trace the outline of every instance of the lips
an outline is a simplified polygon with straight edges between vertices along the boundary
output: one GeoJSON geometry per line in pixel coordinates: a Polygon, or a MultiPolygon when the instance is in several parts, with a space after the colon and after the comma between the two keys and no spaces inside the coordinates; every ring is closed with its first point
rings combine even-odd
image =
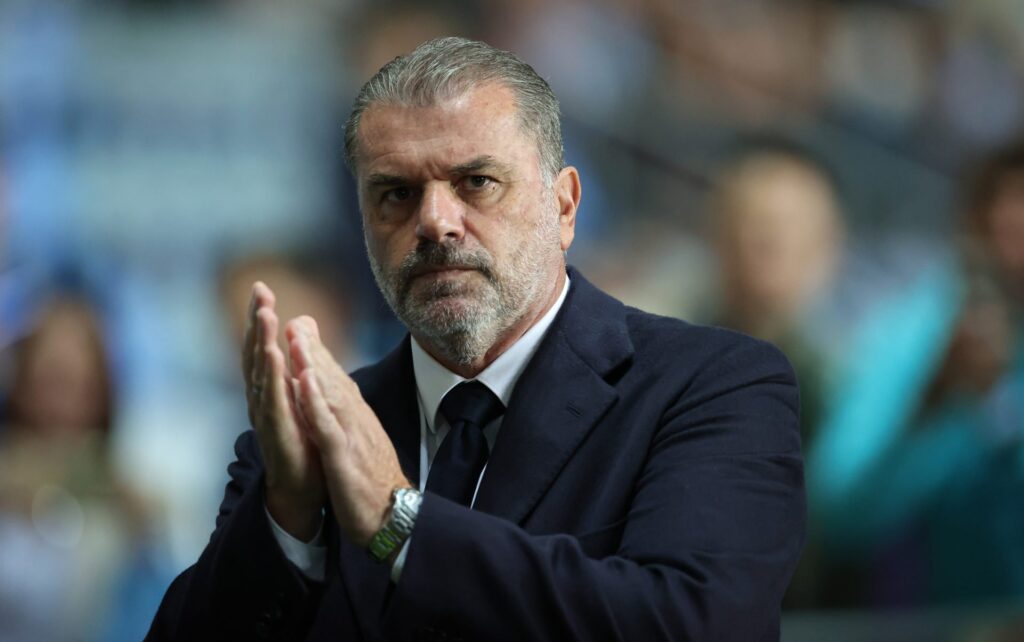
{"type": "Polygon", "coordinates": [[[457,274],[469,271],[475,270],[475,268],[465,266],[448,265],[444,266],[430,266],[416,269],[411,274],[411,279],[416,279],[425,276],[436,276],[440,277],[457,274]]]}

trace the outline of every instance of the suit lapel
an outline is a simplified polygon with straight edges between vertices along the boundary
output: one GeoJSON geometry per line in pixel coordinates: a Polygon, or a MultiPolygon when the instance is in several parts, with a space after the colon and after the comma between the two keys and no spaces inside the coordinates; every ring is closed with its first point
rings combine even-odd
{"type": "Polygon", "coordinates": [[[519,523],[527,517],[587,435],[617,400],[619,394],[608,380],[613,372],[629,361],[633,349],[626,330],[624,305],[595,289],[576,271],[569,269],[572,287],[562,310],[518,382],[512,396],[478,493],[475,508],[519,523]]]}
{"type": "Polygon", "coordinates": [[[364,398],[377,415],[395,447],[402,470],[414,484],[418,484],[420,459],[420,416],[410,348],[410,340],[407,336],[400,344],[381,361],[353,374],[364,398]]]}

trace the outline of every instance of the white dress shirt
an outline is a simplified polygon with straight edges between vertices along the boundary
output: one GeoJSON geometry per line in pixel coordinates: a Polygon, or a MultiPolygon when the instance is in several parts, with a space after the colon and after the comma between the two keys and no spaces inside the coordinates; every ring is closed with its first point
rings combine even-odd
{"type": "MultiPolygon", "coordinates": [[[[413,339],[410,344],[421,420],[420,433],[420,461],[418,486],[421,490],[425,488],[433,459],[450,428],[445,418],[438,412],[443,397],[457,385],[467,380],[444,367],[432,357],[413,339]]],[[[554,304],[525,334],[474,378],[488,387],[507,408],[515,385],[543,339],[563,304],[569,288],[569,280],[567,276],[562,290],[554,304]]],[[[326,568],[326,547],[321,530],[311,542],[304,542],[290,535],[274,521],[267,512],[274,535],[286,557],[309,578],[319,581],[324,580],[326,568]]],[[[411,536],[403,545],[392,567],[391,580],[397,582],[405,562],[411,536]]],[[[493,450],[503,417],[499,417],[483,428],[489,450],[493,450]]],[[[477,490],[486,470],[486,464],[477,482],[477,490]]],[[[471,506],[477,499],[475,490],[471,506]]]]}

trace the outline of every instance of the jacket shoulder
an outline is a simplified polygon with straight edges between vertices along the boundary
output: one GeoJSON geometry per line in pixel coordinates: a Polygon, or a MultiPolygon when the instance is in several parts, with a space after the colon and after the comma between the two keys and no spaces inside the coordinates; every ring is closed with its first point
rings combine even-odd
{"type": "Polygon", "coordinates": [[[722,373],[741,368],[775,370],[781,375],[795,379],[790,363],[781,350],[771,343],[725,328],[691,323],[683,320],[654,314],[627,305],[625,318],[629,335],[636,351],[637,360],[649,363],[669,362],[677,369],[683,364],[689,364],[687,369],[695,373],[707,371],[722,373]]]}

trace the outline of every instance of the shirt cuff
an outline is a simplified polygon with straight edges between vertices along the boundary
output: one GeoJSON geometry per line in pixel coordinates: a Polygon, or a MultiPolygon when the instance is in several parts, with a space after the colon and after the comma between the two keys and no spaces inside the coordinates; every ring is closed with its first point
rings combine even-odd
{"type": "Polygon", "coordinates": [[[294,537],[277,524],[265,506],[265,512],[275,538],[286,558],[299,569],[302,574],[314,581],[323,582],[326,574],[326,561],[327,549],[323,532],[323,520],[313,539],[309,542],[304,542],[294,537]]]}
{"type": "Polygon", "coordinates": [[[403,543],[401,548],[395,560],[392,565],[390,573],[390,578],[392,583],[397,584],[404,566],[407,555],[409,545],[412,537],[409,535],[403,543]]]}

